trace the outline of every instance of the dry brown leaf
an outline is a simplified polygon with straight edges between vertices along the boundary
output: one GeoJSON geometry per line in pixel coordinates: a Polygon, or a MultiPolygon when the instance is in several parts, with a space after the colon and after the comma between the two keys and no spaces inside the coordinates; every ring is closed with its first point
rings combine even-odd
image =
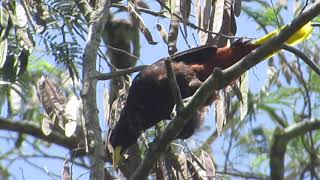
{"type": "Polygon", "coordinates": [[[65,112],[65,105],[66,99],[61,90],[55,86],[53,82],[43,75],[39,80],[38,85],[40,100],[46,112],[49,116],[52,121],[55,122],[55,118],[53,117],[57,117],[58,123],[59,126],[63,129],[66,122],[68,118],[65,112]]]}
{"type": "Polygon", "coordinates": [[[248,112],[248,101],[249,85],[249,74],[247,70],[240,78],[240,89],[242,97],[242,100],[240,104],[240,120],[243,121],[248,112]]]}
{"type": "Polygon", "coordinates": [[[107,88],[105,88],[104,91],[104,97],[103,102],[105,122],[109,125],[110,123],[109,124],[110,116],[110,106],[109,101],[110,97],[109,96],[109,92],[107,88]]]}
{"type": "Polygon", "coordinates": [[[180,12],[182,17],[182,21],[184,29],[185,36],[187,37],[187,23],[189,20],[189,18],[191,10],[191,0],[180,0],[180,12]]]}
{"type": "Polygon", "coordinates": [[[198,28],[199,27],[201,27],[202,19],[202,15],[201,15],[202,13],[201,0],[195,0],[195,14],[198,28]]]}
{"type": "Polygon", "coordinates": [[[214,163],[210,155],[210,154],[203,150],[201,152],[201,157],[202,163],[204,166],[206,170],[206,174],[209,179],[213,179],[215,177],[216,173],[214,163]]]}
{"type": "Polygon", "coordinates": [[[220,134],[221,136],[223,126],[226,122],[226,113],[225,109],[224,96],[221,95],[221,92],[219,92],[216,97],[215,102],[215,114],[216,124],[216,128],[219,136],[220,134]]]}
{"type": "Polygon", "coordinates": [[[160,35],[165,43],[168,44],[168,35],[165,29],[161,24],[157,23],[156,26],[160,34],[160,35]]]}
{"type": "Polygon", "coordinates": [[[201,168],[197,162],[190,160],[192,159],[187,159],[187,163],[188,169],[190,173],[191,179],[196,180],[201,180],[205,179],[206,174],[205,170],[201,168]]]}
{"type": "Polygon", "coordinates": [[[67,160],[65,160],[63,164],[63,165],[62,180],[71,180],[71,175],[69,161],[67,160]]]}
{"type": "Polygon", "coordinates": [[[239,17],[241,12],[241,8],[242,0],[235,0],[234,5],[234,15],[238,17],[239,17]]]}
{"type": "MultiPolygon", "coordinates": [[[[226,35],[231,35],[231,36],[235,35],[237,29],[236,27],[236,23],[234,15],[233,6],[233,0],[224,0],[223,17],[222,21],[222,25],[220,27],[220,31],[219,29],[218,33],[226,35]]],[[[207,43],[211,44],[215,44],[219,47],[222,47],[226,45],[228,41],[228,38],[218,35],[214,35],[212,36],[208,36],[210,37],[207,42],[207,43]]]]}
{"type": "MultiPolygon", "coordinates": [[[[170,25],[168,35],[168,51],[170,55],[172,55],[177,52],[177,48],[176,46],[179,29],[179,19],[175,16],[171,16],[170,25]]],[[[173,13],[175,14],[179,14],[180,12],[180,0],[175,0],[174,3],[176,3],[175,6],[173,13]]]]}
{"type": "Polygon", "coordinates": [[[214,4],[214,17],[212,27],[212,32],[220,32],[222,24],[224,12],[224,8],[225,0],[216,0],[214,4]]]}
{"type": "Polygon", "coordinates": [[[54,128],[54,125],[49,117],[45,112],[44,115],[42,122],[42,130],[43,134],[47,136],[50,135],[54,128]]]}
{"type": "MultiPolygon", "coordinates": [[[[208,30],[208,28],[210,20],[211,14],[212,4],[211,0],[205,0],[204,8],[202,9],[201,7],[200,17],[199,19],[201,20],[200,24],[200,28],[205,29],[203,30],[208,30]]],[[[208,39],[208,34],[207,32],[199,31],[199,37],[201,46],[202,45],[206,44],[208,39]]]]}
{"type": "Polygon", "coordinates": [[[136,23],[137,21],[137,25],[142,33],[143,33],[148,42],[148,43],[154,45],[158,43],[154,41],[150,31],[149,30],[145,25],[143,20],[138,13],[135,8],[135,5],[131,2],[129,2],[128,5],[128,12],[130,12],[130,13],[135,20],[136,23]]]}
{"type": "Polygon", "coordinates": [[[178,159],[179,164],[180,168],[180,174],[182,178],[183,179],[187,180],[189,176],[188,172],[187,159],[186,155],[183,152],[179,154],[178,159]]]}

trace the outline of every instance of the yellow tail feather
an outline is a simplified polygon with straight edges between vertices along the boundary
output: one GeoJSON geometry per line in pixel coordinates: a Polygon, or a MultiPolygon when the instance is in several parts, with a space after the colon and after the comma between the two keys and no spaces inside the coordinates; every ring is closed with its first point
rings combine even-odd
{"type": "MultiPolygon", "coordinates": [[[[312,33],[314,28],[311,26],[311,22],[305,24],[301,29],[293,34],[285,43],[290,45],[293,46],[307,39],[311,36],[311,32],[312,33]]],[[[261,38],[260,38],[252,43],[256,45],[261,45],[271,38],[279,33],[284,27],[284,26],[280,28],[270,33],[269,33],[261,38]]]]}

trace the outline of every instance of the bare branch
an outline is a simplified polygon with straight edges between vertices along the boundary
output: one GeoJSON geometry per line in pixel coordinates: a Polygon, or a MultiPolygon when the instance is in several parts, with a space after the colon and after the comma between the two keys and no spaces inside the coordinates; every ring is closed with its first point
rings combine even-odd
{"type": "Polygon", "coordinates": [[[98,73],[96,76],[97,80],[107,80],[111,79],[115,77],[123,76],[129,74],[140,71],[147,67],[149,65],[142,65],[140,66],[132,67],[125,69],[119,69],[115,71],[108,73],[98,73]]]}
{"type": "Polygon", "coordinates": [[[291,52],[297,56],[302,60],[320,76],[320,69],[317,65],[316,63],[315,63],[302,52],[298,49],[294,47],[284,44],[282,45],[282,49],[284,49],[290,52],[291,52]]]}
{"type": "Polygon", "coordinates": [[[64,135],[56,132],[52,132],[49,136],[45,136],[42,132],[41,127],[39,127],[33,124],[29,123],[21,123],[24,122],[31,122],[27,120],[15,121],[1,117],[0,118],[0,129],[4,130],[13,131],[19,133],[27,134],[32,136],[36,138],[38,138],[51,143],[54,143],[61,146],[71,150],[77,148],[80,141],[80,139],[75,137],[66,138],[64,135]]]}

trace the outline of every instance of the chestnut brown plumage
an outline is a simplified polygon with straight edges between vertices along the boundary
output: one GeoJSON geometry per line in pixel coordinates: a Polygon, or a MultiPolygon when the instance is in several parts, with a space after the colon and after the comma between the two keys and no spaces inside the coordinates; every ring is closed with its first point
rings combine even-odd
{"type": "MultiPolygon", "coordinates": [[[[125,106],[122,110],[119,120],[111,133],[109,141],[113,148],[120,147],[121,153],[136,142],[143,131],[153,126],[162,120],[170,118],[174,105],[174,100],[166,73],[166,69],[164,59],[161,59],[143,70],[135,77],[130,88],[125,106]]],[[[241,39],[234,43],[229,47],[218,48],[211,45],[207,45],[198,47],[173,55],[171,59],[173,68],[182,98],[186,98],[192,96],[202,83],[212,72],[215,67],[224,69],[231,66],[258,46],[252,44],[248,41],[244,41],[241,39]]],[[[205,113],[205,107],[211,104],[214,98],[212,98],[201,108],[193,116],[179,134],[177,138],[185,139],[191,136],[199,125],[205,113]]]]}

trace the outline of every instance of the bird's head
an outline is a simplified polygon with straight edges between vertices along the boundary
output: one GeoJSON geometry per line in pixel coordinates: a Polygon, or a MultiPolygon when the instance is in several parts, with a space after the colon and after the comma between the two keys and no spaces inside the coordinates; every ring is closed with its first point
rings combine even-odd
{"type": "Polygon", "coordinates": [[[237,57],[234,57],[239,60],[248,54],[259,46],[261,45],[253,44],[251,40],[244,38],[239,38],[232,44],[230,48],[233,50],[233,54],[237,57]]]}

